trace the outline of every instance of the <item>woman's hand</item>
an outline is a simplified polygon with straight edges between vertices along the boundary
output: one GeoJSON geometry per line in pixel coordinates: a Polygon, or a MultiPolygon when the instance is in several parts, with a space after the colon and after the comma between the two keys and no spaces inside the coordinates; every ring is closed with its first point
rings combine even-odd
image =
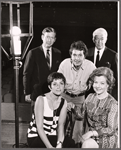
{"type": "Polygon", "coordinates": [[[83,135],[82,136],[83,142],[88,139],[92,137],[93,136],[98,137],[98,132],[94,130],[95,131],[89,131],[83,135]]]}
{"type": "Polygon", "coordinates": [[[94,136],[92,131],[89,131],[83,135],[82,134],[82,138],[84,141],[88,139],[92,136],[94,136]]]}
{"type": "Polygon", "coordinates": [[[93,136],[99,137],[98,136],[98,132],[94,130],[95,131],[91,131],[93,132],[93,136]]]}
{"type": "Polygon", "coordinates": [[[70,111],[71,111],[72,107],[74,110],[75,105],[71,102],[70,102],[68,103],[67,104],[67,110],[70,111]]]}

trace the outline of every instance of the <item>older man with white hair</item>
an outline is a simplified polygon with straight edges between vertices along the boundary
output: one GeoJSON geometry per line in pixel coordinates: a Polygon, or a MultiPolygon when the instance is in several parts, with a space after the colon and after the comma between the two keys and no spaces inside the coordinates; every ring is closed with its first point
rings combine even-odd
{"type": "Polygon", "coordinates": [[[103,67],[108,67],[114,72],[114,76],[116,80],[116,84],[112,92],[112,95],[117,99],[118,96],[117,91],[117,86],[118,88],[117,83],[118,83],[117,80],[117,74],[118,76],[117,70],[118,72],[117,65],[118,67],[117,62],[117,53],[111,49],[106,46],[107,39],[108,35],[107,31],[103,28],[99,28],[95,30],[92,35],[93,35],[93,41],[95,45],[95,47],[91,48],[88,50],[88,54],[87,59],[91,60],[96,66],[96,67],[100,67],[105,66],[103,67]]]}

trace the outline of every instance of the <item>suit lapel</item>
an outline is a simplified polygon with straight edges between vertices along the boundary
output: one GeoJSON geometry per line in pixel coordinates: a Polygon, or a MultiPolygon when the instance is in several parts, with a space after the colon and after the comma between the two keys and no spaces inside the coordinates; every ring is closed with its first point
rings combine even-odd
{"type": "Polygon", "coordinates": [[[53,47],[52,50],[52,63],[51,70],[55,64],[56,60],[56,58],[55,53],[53,47]]]}
{"type": "Polygon", "coordinates": [[[107,48],[105,48],[105,49],[102,56],[100,60],[100,64],[102,62],[105,62],[109,56],[108,53],[107,48]]]}
{"type": "Polygon", "coordinates": [[[106,47],[101,58],[100,63],[99,61],[99,66],[102,66],[111,68],[111,64],[109,60],[110,58],[109,52],[107,48],[106,47]]]}
{"type": "Polygon", "coordinates": [[[46,60],[44,52],[42,46],[40,46],[41,54],[42,57],[41,57],[44,67],[45,65],[48,70],[47,60],[46,62],[46,60]]]}

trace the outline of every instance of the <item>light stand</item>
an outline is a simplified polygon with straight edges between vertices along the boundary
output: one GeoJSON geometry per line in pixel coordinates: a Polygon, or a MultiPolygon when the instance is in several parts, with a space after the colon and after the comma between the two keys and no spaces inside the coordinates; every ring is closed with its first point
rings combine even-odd
{"type": "Polygon", "coordinates": [[[22,64],[21,60],[23,60],[31,42],[33,38],[33,2],[26,2],[8,1],[4,1],[1,3],[3,6],[1,10],[2,10],[1,20],[3,22],[0,24],[4,25],[4,18],[5,18],[9,17],[9,23],[6,19],[7,24],[10,24],[10,33],[5,33],[1,35],[2,39],[5,38],[9,37],[11,39],[10,42],[10,57],[8,53],[4,48],[4,46],[6,43],[2,45],[1,44],[1,48],[9,60],[13,59],[14,71],[14,78],[15,98],[14,96],[15,100],[15,143],[13,147],[17,147],[16,148],[20,147],[19,138],[19,70],[22,64]],[[24,21],[21,13],[24,8],[27,8],[25,7],[30,8],[25,11],[29,13],[28,14],[26,20],[26,21],[28,25],[28,31],[26,32],[21,33],[20,26],[22,29],[22,26],[24,21]],[[22,53],[21,50],[21,44],[20,37],[25,39],[26,37],[25,43],[22,47],[22,53]],[[4,5],[6,9],[4,9],[4,5]],[[5,11],[8,10],[10,11],[5,11]],[[11,56],[12,54],[12,58],[11,56]],[[23,22],[22,21],[23,19],[23,22]],[[17,26],[14,26],[15,25],[17,26]]]}
{"type": "Polygon", "coordinates": [[[15,136],[16,144],[16,148],[20,147],[19,146],[19,106],[18,108],[19,104],[19,61],[16,57],[15,59],[14,66],[14,82],[15,86],[14,84],[15,92],[15,134],[16,132],[15,136]]]}
{"type": "Polygon", "coordinates": [[[11,45],[14,58],[14,82],[15,86],[14,84],[15,92],[15,132],[16,148],[19,148],[19,106],[18,108],[19,104],[19,73],[21,54],[21,44],[20,37],[21,31],[19,27],[15,26],[10,30],[11,38],[11,45]]]}

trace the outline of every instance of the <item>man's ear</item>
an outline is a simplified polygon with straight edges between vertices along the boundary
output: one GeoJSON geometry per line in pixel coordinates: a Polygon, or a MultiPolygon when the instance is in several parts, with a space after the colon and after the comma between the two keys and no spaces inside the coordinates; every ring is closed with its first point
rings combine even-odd
{"type": "Polygon", "coordinates": [[[56,40],[56,36],[54,41],[55,43],[56,40]]]}
{"type": "Polygon", "coordinates": [[[93,43],[95,43],[95,38],[92,39],[93,43]]]}
{"type": "Polygon", "coordinates": [[[44,36],[42,33],[41,38],[43,41],[43,36],[44,36]]]}

